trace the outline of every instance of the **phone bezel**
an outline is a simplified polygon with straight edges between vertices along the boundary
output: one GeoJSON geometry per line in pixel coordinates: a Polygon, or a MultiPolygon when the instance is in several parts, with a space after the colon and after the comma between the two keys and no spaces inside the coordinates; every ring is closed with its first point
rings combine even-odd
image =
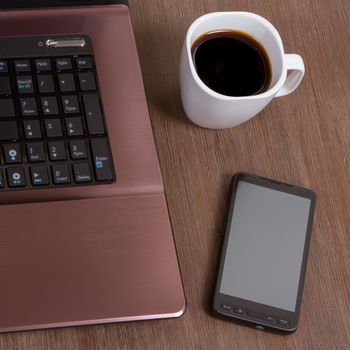
{"type": "Polygon", "coordinates": [[[310,242],[312,226],[315,208],[316,196],[313,191],[305,188],[277,181],[251,174],[245,173],[237,173],[233,178],[231,190],[229,210],[227,218],[227,221],[220,260],[218,275],[215,290],[213,307],[214,311],[222,316],[236,319],[248,322],[256,325],[265,326],[278,330],[288,332],[292,332],[296,330],[299,318],[307,264],[310,242]],[[301,268],[298,289],[296,305],[295,311],[293,312],[243,299],[224,294],[219,292],[221,283],[224,263],[226,255],[228,241],[230,233],[232,218],[236,196],[237,185],[239,181],[243,181],[264,187],[310,199],[310,207],[301,268]],[[245,309],[251,310],[290,321],[288,326],[283,326],[278,323],[274,323],[246,315],[242,315],[238,314],[233,311],[226,311],[221,308],[222,303],[245,309]]]}

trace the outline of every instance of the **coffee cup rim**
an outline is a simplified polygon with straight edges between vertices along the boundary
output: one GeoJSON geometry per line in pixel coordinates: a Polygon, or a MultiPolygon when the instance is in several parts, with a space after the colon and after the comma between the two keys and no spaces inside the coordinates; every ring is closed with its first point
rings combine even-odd
{"type": "Polygon", "coordinates": [[[287,74],[286,70],[284,57],[285,55],[282,40],[276,28],[265,18],[255,13],[242,11],[226,11],[224,12],[211,12],[197,18],[190,26],[186,35],[186,49],[191,72],[198,86],[208,94],[216,98],[227,101],[244,100],[253,100],[273,96],[280,90],[284,83],[287,74]],[[260,94],[245,96],[229,96],[218,93],[210,88],[202,81],[197,72],[192,58],[191,47],[191,39],[195,28],[210,17],[219,17],[222,16],[245,16],[253,18],[259,21],[271,31],[276,39],[282,59],[282,63],[283,65],[281,74],[276,83],[266,91],[260,94]]]}

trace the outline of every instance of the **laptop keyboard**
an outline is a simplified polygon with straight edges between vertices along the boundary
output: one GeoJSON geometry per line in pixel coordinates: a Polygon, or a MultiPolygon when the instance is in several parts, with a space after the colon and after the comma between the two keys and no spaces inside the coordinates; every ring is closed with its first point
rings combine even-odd
{"type": "Polygon", "coordinates": [[[51,56],[0,58],[0,191],[10,191],[27,189],[106,184],[115,182],[115,175],[95,66],[93,54],[83,55],[76,54],[51,56]]]}

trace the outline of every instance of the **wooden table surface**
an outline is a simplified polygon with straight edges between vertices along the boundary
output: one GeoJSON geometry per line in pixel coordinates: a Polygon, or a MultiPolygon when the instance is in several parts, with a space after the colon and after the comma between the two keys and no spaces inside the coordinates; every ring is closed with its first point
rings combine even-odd
{"type": "Polygon", "coordinates": [[[350,108],[350,8],[348,0],[259,0],[176,0],[131,0],[131,8],[154,132],[164,181],[188,306],[186,314],[179,319],[118,324],[8,334],[0,335],[0,349],[12,349],[153,349],[350,349],[350,108]],[[209,313],[219,251],[220,236],[224,227],[224,217],[231,176],[238,171],[246,171],[311,188],[317,193],[317,205],[299,329],[295,334],[285,336],[267,333],[213,318],[209,313]],[[190,123],[185,117],[179,97],[179,55],[186,30],[192,21],[205,12],[243,10],[258,13],[272,22],[280,32],[286,52],[302,54],[307,69],[304,81],[295,93],[275,100],[256,118],[236,128],[218,131],[201,129],[190,123]]]}

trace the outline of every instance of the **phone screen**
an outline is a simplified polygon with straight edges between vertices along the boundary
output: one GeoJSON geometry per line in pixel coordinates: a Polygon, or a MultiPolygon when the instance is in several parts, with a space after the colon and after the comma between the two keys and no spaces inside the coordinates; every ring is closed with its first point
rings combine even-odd
{"type": "Polygon", "coordinates": [[[296,310],[298,291],[311,203],[311,199],[242,181],[238,181],[235,198],[232,219],[228,224],[229,236],[226,251],[221,282],[219,289],[220,293],[293,312],[296,310]]]}

